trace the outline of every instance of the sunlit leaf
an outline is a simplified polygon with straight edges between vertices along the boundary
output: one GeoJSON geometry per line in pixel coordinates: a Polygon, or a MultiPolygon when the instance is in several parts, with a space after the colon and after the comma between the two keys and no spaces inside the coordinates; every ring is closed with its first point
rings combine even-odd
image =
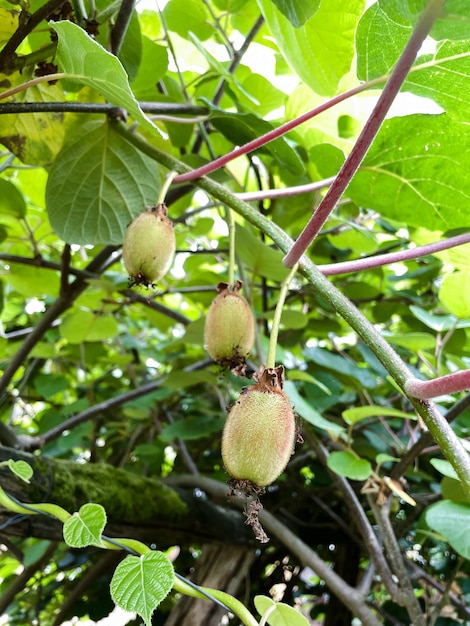
{"type": "Polygon", "coordinates": [[[156,608],[167,595],[173,586],[174,572],[172,564],[162,552],[151,551],[141,556],[128,556],[119,564],[114,573],[111,583],[111,594],[115,603],[126,611],[135,611],[143,618],[147,626],[150,626],[152,614],[156,608]]]}
{"type": "Polygon", "coordinates": [[[59,41],[56,56],[60,69],[81,83],[90,86],[106,97],[111,103],[124,108],[148,131],[161,136],[161,131],[148,118],[142,111],[129,86],[127,75],[119,60],[87,35],[83,29],[69,21],[51,22],[51,27],[58,33],[59,41]],[[80,50],[81,54],[76,54],[76,50],[80,50]]]}
{"type": "Polygon", "coordinates": [[[103,546],[101,535],[106,524],[106,513],[104,509],[101,505],[92,503],[87,503],[80,508],[80,510],[65,521],[63,531],[65,541],[70,547],[81,548],[91,545],[103,546]]]}
{"type": "Polygon", "coordinates": [[[11,459],[8,461],[8,465],[11,471],[22,480],[28,484],[33,474],[33,470],[30,464],[23,460],[18,460],[16,461],[11,459]]]}
{"type": "Polygon", "coordinates": [[[295,28],[290,22],[275,6],[271,0],[258,0],[259,5],[280,50],[299,77],[316,92],[322,95],[331,95],[336,92],[340,79],[349,71],[354,53],[354,39],[355,27],[366,3],[361,0],[352,0],[345,5],[342,0],[331,0],[321,3],[320,7],[310,19],[299,28],[295,28]]]}
{"type": "Polygon", "coordinates": [[[284,603],[279,602],[275,602],[270,598],[266,596],[261,596],[259,595],[254,598],[254,603],[258,613],[262,616],[267,616],[266,623],[272,626],[308,626],[309,623],[307,619],[294,608],[284,603]]]}

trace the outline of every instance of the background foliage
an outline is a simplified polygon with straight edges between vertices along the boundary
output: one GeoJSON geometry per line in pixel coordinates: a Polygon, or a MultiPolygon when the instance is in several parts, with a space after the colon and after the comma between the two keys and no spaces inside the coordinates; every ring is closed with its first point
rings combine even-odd
{"type": "MultiPolygon", "coordinates": [[[[289,188],[335,177],[352,146],[426,3],[379,0],[366,8],[364,0],[284,3],[280,0],[171,0],[161,9],[128,6],[130,20],[122,27],[124,9],[112,1],[11,3],[0,0],[0,84],[4,92],[45,73],[66,73],[58,82],[32,82],[0,105],[28,103],[24,111],[0,108],[1,367],[0,436],[3,446],[37,452],[41,458],[90,465],[109,464],[139,477],[170,478],[181,487],[190,473],[190,484],[216,499],[203,479],[226,482],[219,446],[226,411],[247,381],[213,365],[203,347],[204,318],[218,282],[228,279],[228,206],[201,189],[199,181],[172,186],[166,198],[174,224],[178,250],[171,272],[152,290],[129,288],[119,251],[128,222],[156,199],[170,164],[157,154],[170,155],[195,169],[364,81],[376,80],[365,93],[349,98],[247,156],[241,156],[210,176],[232,194],[289,188]],[[42,17],[12,51],[10,42],[23,27],[20,10],[42,17]],[[135,128],[154,150],[142,150],[128,131],[135,128]],[[99,107],[107,102],[115,106],[108,116],[99,107]]],[[[264,506],[353,588],[384,624],[456,624],[469,622],[469,496],[375,352],[337,311],[327,293],[299,274],[291,285],[283,313],[276,361],[286,367],[286,391],[300,419],[303,438],[283,475],[263,498],[264,506]],[[378,545],[390,558],[386,567],[373,552],[378,545]],[[381,514],[376,493],[388,495],[393,492],[381,514]]],[[[345,195],[310,248],[307,256],[319,267],[429,244],[469,229],[470,167],[470,23],[464,0],[448,0],[401,93],[345,195]]],[[[329,281],[349,299],[419,378],[434,378],[469,367],[470,265],[467,245],[408,260],[330,276],[329,281]]],[[[2,516],[1,607],[9,624],[58,624],[70,617],[99,619],[113,609],[108,587],[113,567],[100,567],[102,552],[97,548],[78,551],[56,539],[14,531],[16,519],[2,516]]],[[[306,193],[252,201],[254,218],[235,213],[237,274],[258,321],[256,347],[249,363],[252,372],[265,361],[270,327],[286,267],[266,223],[275,223],[289,236],[296,239],[328,184],[328,180],[306,193]]],[[[240,537],[227,536],[227,544],[246,543],[253,556],[248,579],[235,591],[251,608],[256,594],[272,595],[302,612],[311,623],[350,624],[353,617],[280,531],[256,552],[240,517],[240,537]]],[[[210,517],[207,535],[183,541],[153,538],[158,550],[180,544],[174,570],[186,575],[203,562],[212,542],[210,517]]],[[[470,425],[467,396],[439,396],[437,404],[465,445],[470,425]]],[[[163,624],[177,603],[171,593],[154,614],[154,624],[163,624]]],[[[81,503],[93,500],[85,488],[81,503]]]]}

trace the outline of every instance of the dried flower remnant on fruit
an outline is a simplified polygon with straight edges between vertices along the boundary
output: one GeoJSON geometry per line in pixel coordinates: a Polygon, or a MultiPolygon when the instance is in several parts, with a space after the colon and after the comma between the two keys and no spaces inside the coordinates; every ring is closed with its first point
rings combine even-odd
{"type": "Polygon", "coordinates": [[[172,263],[175,251],[175,238],[172,221],[167,217],[167,206],[164,203],[151,207],[145,212],[137,216],[128,227],[123,244],[123,261],[128,272],[131,285],[142,285],[150,287],[167,273],[172,263]]]}
{"type": "Polygon", "coordinates": [[[254,340],[255,323],[253,314],[246,300],[239,292],[242,286],[242,282],[238,281],[232,285],[222,282],[217,286],[218,294],[211,304],[205,322],[205,343],[208,353],[219,365],[234,368],[243,366],[253,346],[254,340]]]}

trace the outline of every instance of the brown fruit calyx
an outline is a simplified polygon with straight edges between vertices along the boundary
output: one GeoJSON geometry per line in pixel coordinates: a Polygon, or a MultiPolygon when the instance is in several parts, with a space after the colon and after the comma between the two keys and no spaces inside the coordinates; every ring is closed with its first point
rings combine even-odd
{"type": "Polygon", "coordinates": [[[126,232],[122,251],[124,264],[129,274],[131,285],[143,285],[149,287],[162,278],[168,271],[172,263],[175,251],[175,238],[172,221],[167,217],[167,206],[163,203],[150,208],[145,212],[137,216],[130,224],[126,232]]]}
{"type": "Polygon", "coordinates": [[[254,377],[256,384],[243,389],[237,402],[229,411],[222,438],[222,458],[227,472],[235,479],[243,484],[246,493],[246,487],[257,488],[266,486],[275,481],[285,468],[293,452],[296,435],[296,419],[290,402],[283,390],[284,367],[270,368],[261,367],[254,377]]]}
{"type": "Polygon", "coordinates": [[[205,322],[204,334],[206,347],[209,354],[218,364],[234,368],[244,364],[253,346],[255,330],[255,323],[253,314],[245,298],[239,294],[242,285],[242,281],[238,281],[232,285],[222,282],[217,286],[218,294],[211,304],[205,322]]]}

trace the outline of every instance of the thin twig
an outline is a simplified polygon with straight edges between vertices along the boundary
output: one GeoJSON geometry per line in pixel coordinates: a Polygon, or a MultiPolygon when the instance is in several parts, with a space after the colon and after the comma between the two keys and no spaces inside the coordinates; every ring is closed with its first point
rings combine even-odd
{"type": "Polygon", "coordinates": [[[135,0],[122,0],[121,4],[115,24],[111,31],[111,50],[114,55],[118,56],[127,32],[134,8],[135,4],[135,0]]]}
{"type": "Polygon", "coordinates": [[[2,72],[11,65],[15,58],[16,49],[35,27],[43,20],[47,19],[50,15],[56,11],[64,4],[66,0],[49,0],[45,4],[38,8],[36,12],[30,15],[25,11],[21,11],[18,27],[0,52],[0,72],[2,72]]]}

